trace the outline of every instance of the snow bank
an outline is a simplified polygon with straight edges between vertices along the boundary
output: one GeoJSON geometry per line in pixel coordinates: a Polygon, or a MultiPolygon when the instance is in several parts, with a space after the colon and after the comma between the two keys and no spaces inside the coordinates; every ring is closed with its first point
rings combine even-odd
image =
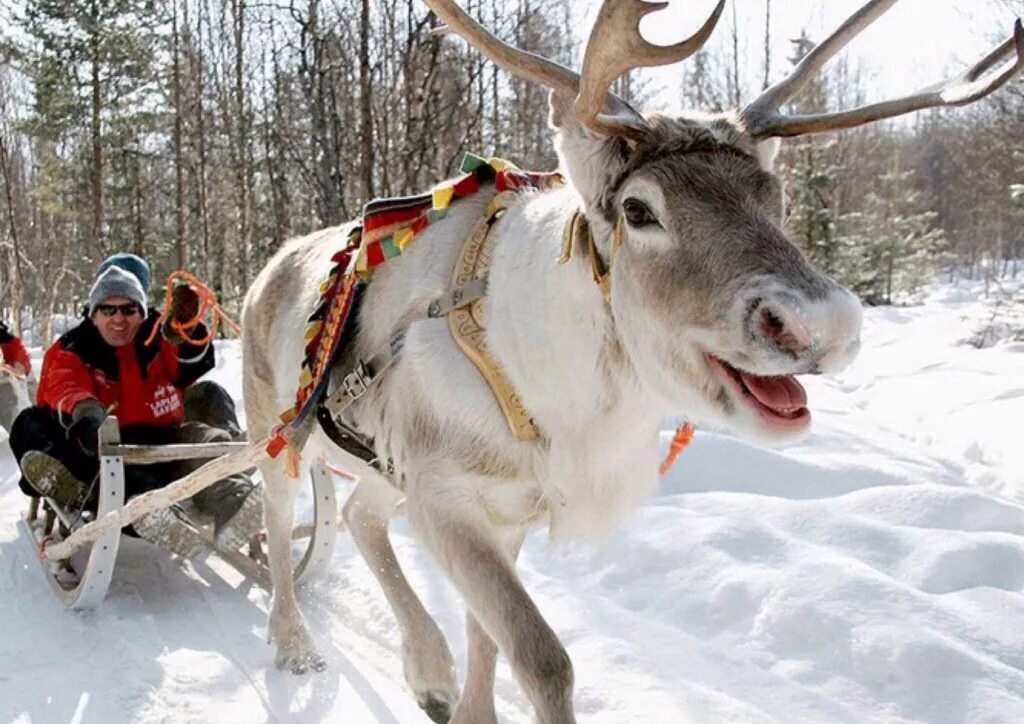
{"type": "MultiPolygon", "coordinates": [[[[542,530],[529,536],[521,560],[522,577],[576,663],[576,708],[581,722],[1022,722],[1024,713],[1024,446],[1016,440],[1024,414],[1024,345],[1005,341],[981,350],[964,344],[987,309],[976,284],[934,288],[924,306],[867,310],[863,353],[853,368],[837,378],[807,383],[816,425],[807,440],[783,450],[761,450],[712,431],[700,431],[656,496],[602,546],[551,549],[542,530]]],[[[424,722],[402,681],[398,632],[379,588],[349,539],[341,538],[331,571],[301,589],[302,604],[332,666],[325,674],[299,679],[272,670],[272,649],[264,644],[268,595],[213,557],[183,565],[135,540],[124,544],[108,600],[100,611],[71,615],[55,603],[14,523],[24,504],[12,480],[0,486],[0,618],[6,630],[0,656],[0,720],[28,722],[87,721],[183,722],[187,721],[424,722]]],[[[405,521],[395,522],[395,545],[413,583],[450,638],[461,673],[465,668],[462,604],[430,560],[416,548],[405,521]]],[[[504,662],[499,662],[497,696],[502,721],[529,723],[531,710],[504,662]]],[[[240,398],[239,348],[227,342],[213,376],[240,398]]],[[[8,454],[0,471],[14,470],[8,454]]]]}

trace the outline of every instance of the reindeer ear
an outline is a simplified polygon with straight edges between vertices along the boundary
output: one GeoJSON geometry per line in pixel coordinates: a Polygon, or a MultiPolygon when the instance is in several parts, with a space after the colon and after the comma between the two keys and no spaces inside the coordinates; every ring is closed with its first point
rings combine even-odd
{"type": "Polygon", "coordinates": [[[556,130],[566,130],[573,127],[577,128],[581,127],[575,113],[575,99],[567,94],[551,91],[549,94],[549,125],[556,130]]]}
{"type": "Polygon", "coordinates": [[[765,171],[770,173],[774,172],[774,163],[781,146],[781,139],[772,137],[756,143],[755,148],[760,167],[765,171]]]}
{"type": "MultiPolygon", "coordinates": [[[[580,122],[577,109],[577,98],[568,94],[552,90],[549,94],[549,124],[555,131],[570,132],[599,139],[621,138],[626,141],[630,148],[636,148],[637,142],[632,135],[617,133],[613,135],[603,133],[580,122]]],[[[647,126],[643,116],[630,105],[617,97],[611,96],[613,108],[609,111],[607,116],[612,122],[631,126],[638,130],[647,126]]]]}
{"type": "Polygon", "coordinates": [[[631,143],[620,137],[604,135],[584,127],[578,120],[574,97],[553,92],[549,96],[550,113],[549,120],[555,131],[555,149],[559,158],[560,168],[583,199],[585,211],[601,213],[610,200],[608,195],[613,183],[626,164],[631,150],[631,143]]]}

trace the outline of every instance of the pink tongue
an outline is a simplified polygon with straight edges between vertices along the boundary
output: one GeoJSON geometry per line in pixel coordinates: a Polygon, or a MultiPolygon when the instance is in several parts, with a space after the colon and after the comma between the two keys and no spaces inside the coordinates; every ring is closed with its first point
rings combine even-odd
{"type": "Polygon", "coordinates": [[[785,411],[792,411],[806,406],[807,398],[805,390],[793,376],[779,376],[767,377],[755,376],[744,372],[740,372],[743,382],[756,399],[766,406],[774,410],[785,411]]]}

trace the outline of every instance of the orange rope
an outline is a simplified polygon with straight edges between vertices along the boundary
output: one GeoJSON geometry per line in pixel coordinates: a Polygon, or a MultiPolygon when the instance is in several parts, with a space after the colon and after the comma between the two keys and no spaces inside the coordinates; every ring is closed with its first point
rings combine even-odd
{"type": "Polygon", "coordinates": [[[355,482],[358,478],[347,471],[333,465],[325,459],[322,462],[327,469],[332,473],[344,479],[349,482],[355,482]]]}
{"type": "Polygon", "coordinates": [[[144,343],[148,346],[153,342],[170,312],[175,281],[182,279],[194,288],[200,299],[200,307],[196,317],[186,322],[180,322],[176,320],[170,320],[170,327],[189,343],[197,346],[206,344],[215,338],[222,319],[237,337],[241,337],[242,333],[241,327],[229,317],[218,303],[216,296],[211,289],[191,274],[182,270],[177,270],[168,276],[164,307],[149,337],[144,343]],[[190,334],[202,321],[208,312],[212,312],[212,319],[209,333],[203,339],[194,339],[190,334]]]}
{"type": "Polygon", "coordinates": [[[664,460],[659,469],[659,474],[662,476],[666,475],[674,465],[678,457],[693,439],[695,428],[689,423],[683,423],[677,429],[664,460]]]}
{"type": "Polygon", "coordinates": [[[5,363],[0,363],[0,374],[4,374],[9,375],[19,380],[24,380],[28,377],[26,374],[22,373],[13,367],[5,363]]]}

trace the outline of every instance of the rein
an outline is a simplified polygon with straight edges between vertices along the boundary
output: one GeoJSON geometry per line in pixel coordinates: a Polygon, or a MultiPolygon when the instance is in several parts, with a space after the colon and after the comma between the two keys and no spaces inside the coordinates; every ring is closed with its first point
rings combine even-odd
{"type": "Polygon", "coordinates": [[[0,374],[11,377],[18,380],[25,380],[29,377],[15,368],[5,363],[0,363],[0,374]]]}

